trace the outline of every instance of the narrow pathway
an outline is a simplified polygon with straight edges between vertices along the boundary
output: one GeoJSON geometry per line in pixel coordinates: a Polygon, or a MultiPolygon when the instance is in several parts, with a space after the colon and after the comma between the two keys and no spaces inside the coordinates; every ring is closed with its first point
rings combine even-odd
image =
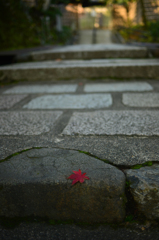
{"type": "Polygon", "coordinates": [[[94,44],[92,43],[99,44],[107,44],[112,43],[111,36],[111,31],[109,30],[93,29],[89,30],[80,30],[79,35],[79,44],[94,44]]]}

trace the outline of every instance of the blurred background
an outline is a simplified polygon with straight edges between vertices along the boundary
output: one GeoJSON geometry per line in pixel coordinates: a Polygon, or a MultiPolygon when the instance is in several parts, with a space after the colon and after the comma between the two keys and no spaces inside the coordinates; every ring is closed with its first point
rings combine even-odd
{"type": "Polygon", "coordinates": [[[85,44],[108,43],[114,42],[127,43],[159,43],[159,0],[94,0],[58,0],[0,0],[0,51],[30,48],[43,46],[43,47],[47,48],[51,45],[85,44]]]}

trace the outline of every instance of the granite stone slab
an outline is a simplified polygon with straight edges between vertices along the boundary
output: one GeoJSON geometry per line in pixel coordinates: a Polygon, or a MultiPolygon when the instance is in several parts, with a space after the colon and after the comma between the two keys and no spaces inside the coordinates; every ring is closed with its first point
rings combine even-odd
{"type": "Polygon", "coordinates": [[[62,112],[61,111],[51,112],[38,111],[36,112],[25,112],[19,111],[21,112],[17,112],[13,111],[15,112],[1,112],[0,115],[1,115],[0,120],[0,135],[38,135],[47,132],[51,131],[50,130],[54,125],[57,119],[61,116],[62,112]]]}
{"type": "MultiPolygon", "coordinates": [[[[149,161],[159,162],[159,137],[146,137],[140,136],[136,137],[132,136],[94,136],[64,136],[64,135],[57,139],[59,142],[55,145],[61,148],[74,149],[79,150],[90,153],[93,156],[95,156],[101,159],[104,159],[108,161],[112,164],[124,166],[128,166],[130,167],[138,164],[142,164],[149,161]]],[[[3,143],[1,140],[1,144],[3,147],[3,143]]]]}
{"type": "MultiPolygon", "coordinates": [[[[43,51],[35,52],[32,53],[31,56],[33,60],[39,61],[55,59],[85,59],[116,58],[142,58],[147,57],[147,48],[143,47],[130,46],[122,44],[97,44],[91,45],[93,44],[78,44],[80,45],[67,46],[55,48],[43,51]]],[[[90,34],[92,35],[92,30],[90,34]]]]}
{"type": "Polygon", "coordinates": [[[0,216],[13,217],[22,217],[31,216],[46,217],[55,220],[71,220],[95,223],[102,222],[120,222],[124,220],[125,214],[124,196],[125,186],[125,177],[124,173],[116,168],[97,159],[80,152],[71,150],[40,148],[42,149],[33,149],[15,156],[6,161],[0,163],[0,216]],[[77,183],[72,186],[72,180],[68,179],[69,176],[79,169],[89,177],[89,180],[85,180],[84,183],[77,183]]]}
{"type": "Polygon", "coordinates": [[[15,94],[24,93],[32,94],[35,93],[60,93],[71,92],[75,92],[77,88],[77,84],[73,84],[65,85],[67,84],[63,84],[59,85],[34,85],[18,86],[14,87],[9,89],[4,92],[4,94],[17,93],[15,94]]]}
{"type": "Polygon", "coordinates": [[[152,219],[159,219],[159,165],[157,164],[153,164],[153,166],[145,167],[139,168],[141,169],[136,169],[126,170],[125,173],[126,173],[127,181],[129,181],[130,185],[130,190],[133,197],[137,205],[139,211],[141,211],[147,218],[152,219]]]}
{"type": "Polygon", "coordinates": [[[57,62],[56,61],[31,62],[14,64],[7,66],[1,66],[0,71],[1,79],[20,80],[38,81],[43,80],[43,81],[50,80],[64,79],[85,78],[109,78],[107,77],[114,78],[125,78],[130,79],[134,78],[151,79],[159,79],[159,61],[156,59],[137,59],[139,60],[133,59],[98,59],[94,60],[65,60],[57,62]]]}
{"type": "Polygon", "coordinates": [[[127,83],[111,83],[93,84],[86,84],[84,87],[84,91],[87,92],[116,92],[133,91],[148,91],[153,90],[153,87],[149,84],[145,82],[134,82],[130,83],[126,82],[127,83]]]}
{"type": "Polygon", "coordinates": [[[25,94],[21,95],[23,94],[20,95],[12,95],[4,96],[0,96],[0,109],[8,109],[10,108],[15,104],[19,102],[26,97],[28,96],[25,94]]]}
{"type": "Polygon", "coordinates": [[[144,135],[148,136],[159,135],[159,111],[135,111],[129,110],[125,111],[107,110],[108,111],[81,112],[76,112],[74,113],[65,129],[63,131],[63,135],[76,135],[74,134],[81,135],[135,135],[144,136],[144,135]]]}
{"type": "Polygon", "coordinates": [[[135,107],[159,107],[159,93],[124,93],[122,96],[122,100],[123,104],[128,106],[135,107]]]}
{"type": "Polygon", "coordinates": [[[51,49],[38,52],[34,52],[31,54],[35,54],[40,55],[41,53],[45,53],[64,52],[72,52],[72,53],[77,51],[78,52],[85,51],[90,51],[90,52],[94,51],[98,52],[99,51],[111,50],[115,51],[124,50],[122,51],[131,50],[146,50],[146,48],[145,47],[129,46],[131,45],[121,44],[117,44],[113,43],[111,44],[93,44],[95,45],[89,44],[84,44],[72,45],[61,47],[53,48],[51,49]]]}
{"type": "Polygon", "coordinates": [[[103,108],[108,107],[112,105],[112,98],[110,94],[93,94],[83,95],[85,94],[77,95],[71,95],[67,94],[65,95],[49,95],[38,97],[32,100],[27,104],[23,106],[23,108],[32,109],[79,109],[84,109],[99,108],[103,108]]]}

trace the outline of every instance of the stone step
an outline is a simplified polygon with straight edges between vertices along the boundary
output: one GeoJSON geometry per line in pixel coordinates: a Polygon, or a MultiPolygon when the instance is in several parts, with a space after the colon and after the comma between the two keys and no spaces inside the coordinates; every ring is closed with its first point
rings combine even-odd
{"type": "Polygon", "coordinates": [[[69,220],[73,220],[77,222],[87,222],[91,223],[108,222],[110,223],[123,221],[125,217],[125,176],[123,172],[112,166],[78,151],[58,149],[56,148],[50,149],[42,148],[40,149],[33,149],[22,153],[13,157],[8,161],[4,161],[0,163],[0,216],[11,217],[24,217],[28,216],[43,217],[55,220],[60,220],[64,221],[69,220]],[[72,180],[68,179],[69,176],[79,169],[90,178],[81,183],[79,182],[72,186],[72,180]]]}
{"type": "Polygon", "coordinates": [[[15,64],[7,66],[0,67],[0,80],[6,79],[17,80],[28,80],[33,81],[42,80],[46,81],[47,80],[67,79],[82,78],[97,78],[137,78],[152,79],[150,78],[159,79],[159,63],[158,59],[119,59],[103,60],[105,59],[96,60],[68,60],[56,61],[32,62],[15,64]]]}
{"type": "Polygon", "coordinates": [[[118,58],[144,58],[148,56],[148,53],[147,48],[143,47],[138,47],[126,45],[118,44],[92,44],[87,44],[85,45],[77,45],[62,47],[47,50],[38,52],[33,52],[30,56],[32,60],[37,61],[60,59],[66,60],[67,59],[87,59],[118,58]]]}
{"type": "MultiPolygon", "coordinates": [[[[129,188],[136,204],[136,209],[148,219],[155,220],[159,218],[158,209],[159,211],[159,173],[159,164],[148,161],[145,165],[136,165],[137,168],[121,170],[110,164],[96,158],[88,155],[79,151],[56,148],[40,148],[38,149],[29,149],[15,155],[5,160],[0,161],[0,217],[15,218],[21,218],[33,216],[51,219],[54,221],[66,221],[70,220],[75,222],[92,223],[118,223],[124,221],[126,212],[126,202],[131,200],[126,198],[125,190],[129,188]],[[78,180],[74,185],[69,176],[75,171],[81,171],[86,174],[87,178],[80,182],[78,180]]],[[[131,202],[130,208],[133,207],[131,202]]]]}

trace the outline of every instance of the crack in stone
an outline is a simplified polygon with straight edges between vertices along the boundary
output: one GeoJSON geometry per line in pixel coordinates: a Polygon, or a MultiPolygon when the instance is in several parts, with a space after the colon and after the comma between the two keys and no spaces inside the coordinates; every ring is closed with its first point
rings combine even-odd
{"type": "MultiPolygon", "coordinates": [[[[49,149],[55,149],[70,150],[78,152],[85,154],[89,156],[97,159],[104,162],[105,163],[115,167],[119,170],[123,172],[125,175],[124,170],[129,169],[133,169],[131,168],[138,165],[142,165],[140,166],[142,167],[146,166],[151,167],[145,164],[149,162],[150,161],[147,161],[141,164],[131,165],[133,166],[121,165],[117,165],[110,162],[110,160],[100,158],[95,155],[88,152],[86,152],[79,150],[70,148],[54,147],[31,147],[33,148],[23,150],[18,152],[14,153],[6,158],[1,160],[0,159],[0,163],[7,161],[8,161],[13,157],[19,154],[23,154],[21,153],[34,149],[40,149],[44,148],[49,149]]],[[[154,162],[155,164],[159,164],[159,163],[155,161],[151,161],[153,166],[154,162]]],[[[29,157],[29,156],[27,157],[31,159],[38,158],[41,156],[37,157],[29,157]]],[[[57,171],[55,160],[53,165],[57,171]]],[[[73,165],[74,165],[74,161],[72,160],[70,160],[72,164],[73,165]]],[[[73,153],[70,155],[68,156],[72,156],[75,154],[73,153]]]]}

